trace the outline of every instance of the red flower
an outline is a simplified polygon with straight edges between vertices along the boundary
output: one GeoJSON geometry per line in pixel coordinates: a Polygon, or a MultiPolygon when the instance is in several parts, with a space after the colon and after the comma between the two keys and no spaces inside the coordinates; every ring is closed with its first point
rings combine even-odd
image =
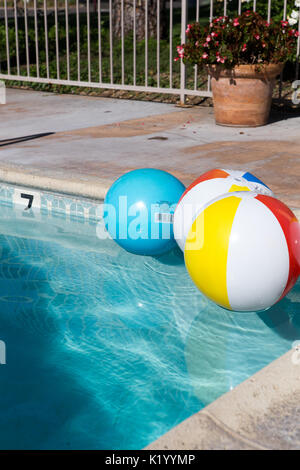
{"type": "Polygon", "coordinates": [[[207,59],[208,58],[208,54],[206,53],[205,52],[202,56],[203,59],[207,59]]]}
{"type": "Polygon", "coordinates": [[[260,35],[256,34],[258,35],[254,35],[255,39],[259,40],[260,39],[260,35]]]}
{"type": "Polygon", "coordinates": [[[221,16],[213,20],[214,23],[217,23],[221,21],[222,19],[224,21],[226,17],[225,16],[221,16]]]}
{"type": "Polygon", "coordinates": [[[183,58],[184,56],[184,48],[181,46],[177,46],[177,50],[179,58],[183,58]]]}
{"type": "Polygon", "coordinates": [[[288,24],[288,21],[283,21],[282,19],[281,23],[282,27],[284,27],[288,26],[289,22],[288,24]]]}
{"type": "Polygon", "coordinates": [[[233,26],[235,26],[235,27],[239,25],[238,17],[237,19],[236,17],[233,21],[233,26]]]}
{"type": "Polygon", "coordinates": [[[246,43],[244,43],[242,48],[242,52],[246,51],[247,48],[246,43]]]}
{"type": "Polygon", "coordinates": [[[227,58],[226,56],[222,57],[220,56],[218,57],[217,58],[217,62],[224,63],[227,58]]]}
{"type": "Polygon", "coordinates": [[[288,35],[289,33],[289,36],[299,37],[300,34],[299,31],[297,31],[294,29],[290,30],[289,29],[288,35]]]}

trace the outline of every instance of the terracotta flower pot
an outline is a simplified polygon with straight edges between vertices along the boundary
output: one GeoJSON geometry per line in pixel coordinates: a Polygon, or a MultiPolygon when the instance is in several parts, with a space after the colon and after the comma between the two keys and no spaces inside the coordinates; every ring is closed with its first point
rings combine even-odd
{"type": "Polygon", "coordinates": [[[245,127],[255,127],[265,125],[268,121],[272,99],[272,95],[275,79],[283,70],[284,64],[267,64],[262,66],[250,65],[242,65],[229,69],[223,69],[218,66],[208,66],[209,73],[212,77],[211,83],[213,95],[215,118],[217,124],[226,126],[245,127]]]}

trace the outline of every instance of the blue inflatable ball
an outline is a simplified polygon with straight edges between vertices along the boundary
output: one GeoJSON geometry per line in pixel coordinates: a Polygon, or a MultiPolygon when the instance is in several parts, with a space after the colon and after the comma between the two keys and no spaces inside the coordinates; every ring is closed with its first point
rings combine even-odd
{"type": "Polygon", "coordinates": [[[173,214],[180,198],[186,187],[176,178],[165,171],[154,169],[138,169],[126,173],[113,183],[106,196],[104,203],[104,220],[106,229],[114,240],[122,247],[131,253],[143,255],[158,255],[168,252],[176,245],[173,232],[173,214]]]}

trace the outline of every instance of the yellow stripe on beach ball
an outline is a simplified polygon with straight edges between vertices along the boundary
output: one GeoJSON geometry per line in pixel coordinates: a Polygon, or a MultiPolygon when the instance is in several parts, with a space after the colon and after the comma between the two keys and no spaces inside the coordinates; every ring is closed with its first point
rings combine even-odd
{"type": "Polygon", "coordinates": [[[232,192],[245,191],[249,191],[251,190],[247,187],[246,186],[232,185],[229,190],[228,192],[232,192]]]}
{"type": "Polygon", "coordinates": [[[205,210],[200,213],[193,223],[190,229],[185,246],[185,261],[187,269],[192,279],[198,288],[210,299],[228,309],[231,309],[228,297],[226,277],[228,252],[231,230],[234,218],[239,205],[242,199],[236,196],[232,196],[217,201],[208,206],[205,210]]]}

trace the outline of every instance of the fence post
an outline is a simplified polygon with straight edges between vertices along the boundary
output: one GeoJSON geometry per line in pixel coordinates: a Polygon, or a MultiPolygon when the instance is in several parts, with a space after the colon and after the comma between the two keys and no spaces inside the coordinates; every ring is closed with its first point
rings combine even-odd
{"type": "MultiPolygon", "coordinates": [[[[182,0],[181,13],[181,44],[185,43],[186,37],[187,16],[188,12],[188,0],[182,0]]],[[[186,81],[186,68],[182,60],[181,59],[180,74],[180,104],[182,107],[185,103],[185,101],[186,95],[185,97],[186,81]]]]}
{"type": "Polygon", "coordinates": [[[300,6],[299,8],[299,12],[298,27],[298,31],[299,33],[297,45],[296,60],[296,80],[300,79],[299,78],[299,68],[300,50],[300,6]]]}

